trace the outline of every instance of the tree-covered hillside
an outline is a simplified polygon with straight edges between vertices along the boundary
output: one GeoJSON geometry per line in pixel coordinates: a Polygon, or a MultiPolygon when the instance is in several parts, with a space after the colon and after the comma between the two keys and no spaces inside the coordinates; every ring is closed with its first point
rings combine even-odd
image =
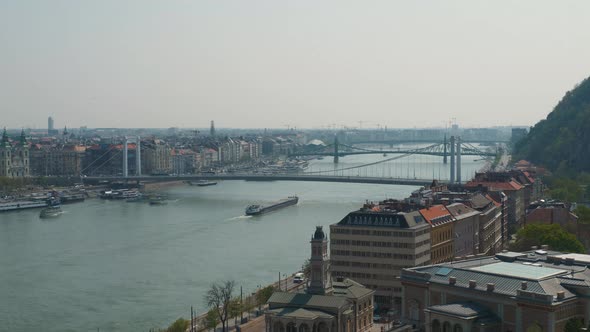
{"type": "Polygon", "coordinates": [[[525,138],[515,144],[513,153],[516,158],[529,160],[564,175],[569,173],[583,171],[590,171],[590,78],[587,78],[566,94],[546,119],[536,124],[525,138]]]}

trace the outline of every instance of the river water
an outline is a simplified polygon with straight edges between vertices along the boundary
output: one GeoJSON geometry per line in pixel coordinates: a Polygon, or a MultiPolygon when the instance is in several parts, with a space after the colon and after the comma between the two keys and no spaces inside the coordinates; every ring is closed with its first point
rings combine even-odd
{"type": "MultiPolygon", "coordinates": [[[[309,240],[317,225],[327,226],[340,220],[351,210],[358,209],[364,201],[406,197],[415,187],[408,186],[302,182],[260,182],[226,181],[210,187],[179,186],[165,190],[169,197],[169,205],[151,206],[145,203],[132,203],[94,199],[81,203],[63,206],[64,214],[54,219],[39,219],[39,210],[0,213],[0,331],[142,331],[165,326],[181,316],[190,317],[190,305],[195,306],[199,312],[205,310],[203,296],[211,282],[232,278],[249,294],[260,286],[276,281],[280,274],[296,272],[310,255],[309,240]],[[270,202],[291,195],[299,195],[300,204],[257,217],[244,217],[244,209],[248,204],[270,202]]],[[[369,161],[376,156],[350,156],[341,159],[339,167],[358,162],[361,157],[369,161]]],[[[333,167],[330,160],[313,161],[310,169],[333,167]]],[[[484,164],[473,162],[474,170],[484,164]]]]}

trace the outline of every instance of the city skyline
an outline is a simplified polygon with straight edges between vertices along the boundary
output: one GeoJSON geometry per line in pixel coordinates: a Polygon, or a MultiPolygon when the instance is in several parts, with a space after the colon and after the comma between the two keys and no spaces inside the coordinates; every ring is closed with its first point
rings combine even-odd
{"type": "Polygon", "coordinates": [[[221,128],[324,128],[328,126],[358,128],[443,128],[455,120],[461,127],[530,126],[545,118],[566,92],[590,75],[590,46],[584,43],[590,23],[584,18],[590,4],[583,1],[568,2],[567,6],[549,1],[527,1],[503,4],[471,1],[409,3],[375,2],[369,7],[359,2],[309,2],[285,3],[270,1],[250,3],[208,1],[186,2],[102,1],[98,3],[17,1],[0,4],[0,40],[6,48],[0,63],[0,110],[4,116],[1,127],[45,129],[48,115],[55,119],[55,128],[87,126],[97,128],[208,128],[212,119],[221,128]]]}

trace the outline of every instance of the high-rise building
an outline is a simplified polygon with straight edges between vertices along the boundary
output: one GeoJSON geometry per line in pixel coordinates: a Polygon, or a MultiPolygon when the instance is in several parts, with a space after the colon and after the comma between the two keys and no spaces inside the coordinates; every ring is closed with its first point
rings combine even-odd
{"type": "Polygon", "coordinates": [[[214,121],[211,121],[210,130],[210,136],[214,137],[215,135],[215,130],[214,121]]]}
{"type": "Polygon", "coordinates": [[[54,128],[54,120],[51,116],[49,117],[48,118],[48,135],[57,135],[59,131],[54,128]]]}

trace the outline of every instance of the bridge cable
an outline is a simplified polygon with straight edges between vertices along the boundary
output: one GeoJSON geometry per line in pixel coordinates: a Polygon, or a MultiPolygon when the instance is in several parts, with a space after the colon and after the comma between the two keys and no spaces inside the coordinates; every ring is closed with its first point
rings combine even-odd
{"type": "MultiPolygon", "coordinates": [[[[307,172],[304,174],[312,174],[331,173],[335,173],[339,171],[343,171],[353,169],[361,168],[375,165],[383,163],[394,160],[400,159],[405,157],[410,156],[417,152],[420,152],[429,148],[439,145],[438,143],[422,148],[413,150],[411,153],[407,153],[402,155],[374,162],[361,165],[354,166],[332,170],[328,170],[311,172],[307,172]]],[[[408,170],[409,168],[409,163],[408,165],[408,170]]]]}

